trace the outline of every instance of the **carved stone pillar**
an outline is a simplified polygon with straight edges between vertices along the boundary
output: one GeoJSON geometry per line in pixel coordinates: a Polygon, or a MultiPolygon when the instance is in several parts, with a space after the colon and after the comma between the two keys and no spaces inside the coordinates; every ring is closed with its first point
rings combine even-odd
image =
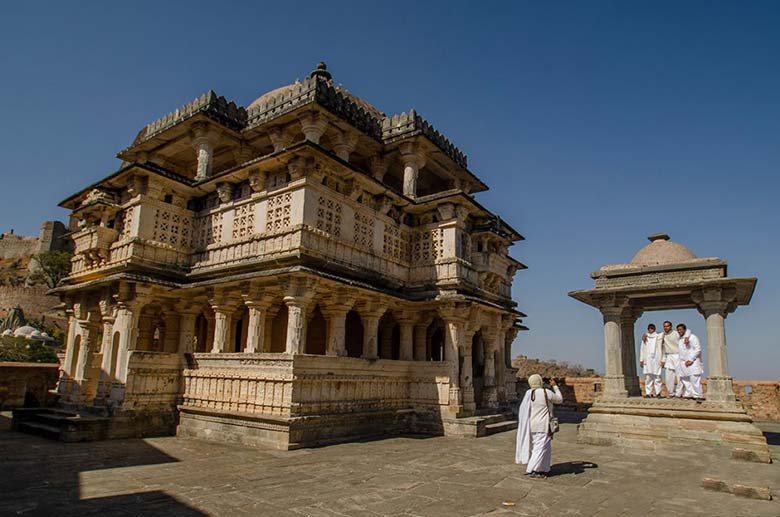
{"type": "Polygon", "coordinates": [[[709,376],[707,380],[707,390],[706,397],[708,401],[731,403],[735,403],[736,399],[733,389],[733,383],[728,371],[728,362],[726,344],[725,320],[729,312],[733,311],[737,307],[733,302],[737,292],[732,288],[712,288],[697,291],[692,293],[692,297],[700,313],[704,316],[706,324],[708,365],[709,376]]]}
{"type": "Polygon", "coordinates": [[[372,314],[363,315],[364,331],[364,345],[363,358],[368,359],[376,359],[379,357],[378,350],[378,334],[379,316],[372,314]]]}
{"type": "Polygon", "coordinates": [[[635,322],[642,313],[637,313],[627,308],[621,316],[621,334],[622,356],[623,371],[625,380],[625,388],[629,396],[641,396],[639,381],[636,364],[635,327],[635,322]]]}
{"type": "Polygon", "coordinates": [[[414,360],[419,361],[425,361],[427,358],[427,331],[429,324],[427,323],[419,323],[414,326],[414,360]]]}
{"type": "Polygon", "coordinates": [[[415,198],[417,190],[417,182],[419,171],[425,164],[424,156],[420,151],[418,146],[413,143],[406,143],[401,145],[400,149],[402,161],[404,169],[403,184],[403,194],[408,197],[415,198]]]}
{"type": "MultiPolygon", "coordinates": [[[[465,330],[466,332],[466,321],[460,316],[464,308],[451,307],[439,310],[445,322],[445,338],[444,357],[446,361],[450,362],[451,367],[450,374],[450,407],[452,411],[459,412],[463,407],[464,401],[462,395],[461,363],[460,352],[464,347],[466,343],[465,330]]],[[[468,370],[471,371],[471,360],[469,355],[468,362],[468,370]]],[[[466,368],[466,359],[464,356],[463,361],[463,368],[466,368]]],[[[468,377],[472,377],[469,372],[468,377]]]]}
{"type": "Polygon", "coordinates": [[[605,348],[605,363],[604,394],[605,398],[625,398],[629,395],[626,389],[625,377],[623,367],[623,358],[621,338],[621,323],[622,307],[601,307],[604,324],[605,348]]]}
{"type": "Polygon", "coordinates": [[[178,353],[192,353],[195,336],[195,329],[198,312],[182,311],[184,312],[180,312],[179,321],[179,334],[178,353]]]}
{"type": "Polygon", "coordinates": [[[476,406],[474,393],[473,376],[473,353],[472,340],[469,335],[465,335],[463,343],[459,348],[460,352],[460,386],[463,411],[470,413],[476,410],[476,406]]]}
{"type": "Polygon", "coordinates": [[[213,151],[218,139],[218,134],[214,131],[206,124],[201,123],[194,126],[192,132],[192,143],[197,155],[197,165],[196,180],[202,180],[210,177],[212,173],[213,151]]]}
{"type": "Polygon", "coordinates": [[[409,361],[413,360],[413,341],[414,323],[411,317],[399,318],[400,334],[399,360],[409,361]]]}
{"type": "Polygon", "coordinates": [[[265,300],[261,301],[247,300],[248,313],[247,340],[245,350],[246,353],[257,353],[264,352],[267,347],[265,342],[266,336],[266,331],[267,311],[271,301],[265,300]]]}
{"type": "Polygon", "coordinates": [[[328,125],[327,117],[320,113],[316,112],[310,112],[299,117],[302,132],[307,140],[312,142],[318,144],[328,125]]]}
{"type": "Polygon", "coordinates": [[[211,353],[224,353],[229,351],[229,345],[230,327],[232,320],[232,316],[234,309],[232,306],[216,305],[212,307],[214,311],[214,338],[211,353]]]}
{"type": "Polygon", "coordinates": [[[288,320],[286,342],[285,353],[290,354],[301,354],[305,352],[306,329],[306,307],[309,299],[299,296],[285,296],[284,301],[288,309],[288,320]]]}
{"type": "Polygon", "coordinates": [[[112,365],[115,365],[116,359],[113,355],[116,351],[113,350],[113,327],[115,319],[114,307],[110,305],[105,300],[100,303],[100,310],[103,324],[101,345],[102,361],[97,388],[97,392],[95,398],[97,403],[102,403],[109,396],[113,372],[112,365]]]}
{"type": "Polygon", "coordinates": [[[328,339],[326,347],[326,355],[343,357],[347,355],[346,344],[346,316],[352,307],[352,303],[333,303],[320,310],[328,320],[328,339]]]}

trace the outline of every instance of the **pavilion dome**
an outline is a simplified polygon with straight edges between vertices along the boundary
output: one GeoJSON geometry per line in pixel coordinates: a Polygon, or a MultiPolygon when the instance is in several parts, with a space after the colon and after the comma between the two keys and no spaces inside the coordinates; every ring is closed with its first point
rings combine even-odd
{"type": "MultiPolygon", "coordinates": [[[[266,103],[271,99],[279,96],[283,96],[292,92],[301,85],[300,80],[295,82],[269,91],[257,98],[248,105],[247,110],[260,106],[266,103]]],[[[373,116],[381,120],[385,115],[368,102],[336,85],[336,89],[364,109],[373,116]]],[[[310,77],[324,77],[327,81],[332,82],[332,76],[327,70],[327,65],[321,61],[315,70],[311,72],[310,77]]]]}
{"type": "Polygon", "coordinates": [[[688,248],[680,244],[670,241],[668,235],[664,234],[655,234],[648,237],[651,242],[637,252],[629,263],[634,266],[651,266],[672,264],[691,261],[697,259],[697,256],[688,248]]]}
{"type": "Polygon", "coordinates": [[[38,332],[37,329],[29,325],[25,325],[18,328],[14,331],[14,337],[21,337],[25,338],[30,339],[32,335],[36,332],[38,332]]]}

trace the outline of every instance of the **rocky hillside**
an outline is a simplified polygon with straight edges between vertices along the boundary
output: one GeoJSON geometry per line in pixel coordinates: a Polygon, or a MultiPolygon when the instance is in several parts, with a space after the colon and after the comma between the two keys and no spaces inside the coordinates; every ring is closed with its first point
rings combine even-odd
{"type": "Polygon", "coordinates": [[[545,377],[553,377],[557,378],[570,377],[591,377],[600,375],[594,369],[585,367],[581,365],[573,365],[566,362],[551,360],[546,361],[542,360],[529,358],[523,355],[520,355],[512,361],[512,366],[518,369],[517,377],[522,378],[526,378],[532,374],[537,373],[545,377]]]}

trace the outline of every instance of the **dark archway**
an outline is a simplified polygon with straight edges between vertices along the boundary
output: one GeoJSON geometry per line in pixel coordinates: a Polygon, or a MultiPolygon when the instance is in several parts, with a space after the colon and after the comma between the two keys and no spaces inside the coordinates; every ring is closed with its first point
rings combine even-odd
{"type": "Polygon", "coordinates": [[[388,359],[397,360],[400,356],[400,328],[394,317],[389,310],[381,318],[378,326],[379,330],[378,334],[379,342],[379,355],[381,359],[388,359]]]}
{"type": "Polygon", "coordinates": [[[306,341],[305,354],[325,355],[326,351],[327,335],[327,323],[323,315],[318,306],[312,311],[312,316],[307,326],[306,335],[306,341]]]}
{"type": "Polygon", "coordinates": [[[272,322],[271,329],[271,341],[269,351],[273,353],[284,353],[286,350],[287,324],[288,320],[288,311],[286,305],[281,304],[272,322]]]}
{"type": "Polygon", "coordinates": [[[347,356],[359,358],[363,356],[363,349],[364,329],[361,318],[358,312],[351,309],[346,316],[345,341],[347,356]]]}
{"type": "Polygon", "coordinates": [[[442,322],[438,321],[434,321],[428,328],[426,344],[426,360],[431,361],[444,361],[444,347],[445,343],[444,328],[442,322]]]}
{"type": "Polygon", "coordinates": [[[474,392],[474,398],[477,409],[481,407],[483,402],[484,382],[485,360],[485,349],[483,336],[481,331],[477,331],[472,339],[472,353],[471,357],[472,365],[472,381],[474,392]]]}

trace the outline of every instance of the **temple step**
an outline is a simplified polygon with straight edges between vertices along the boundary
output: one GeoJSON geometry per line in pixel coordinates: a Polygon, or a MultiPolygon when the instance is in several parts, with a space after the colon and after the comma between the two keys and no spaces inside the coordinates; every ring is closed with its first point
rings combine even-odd
{"type": "Polygon", "coordinates": [[[517,420],[513,419],[511,420],[506,420],[493,423],[485,425],[485,435],[487,436],[498,433],[512,430],[517,429],[518,425],[517,420]]]}
{"type": "Polygon", "coordinates": [[[75,442],[101,440],[106,438],[109,419],[104,417],[99,417],[86,413],[49,408],[27,408],[13,410],[12,428],[17,431],[65,442],[75,442]]]}
{"type": "Polygon", "coordinates": [[[489,414],[465,417],[452,418],[443,420],[445,435],[450,436],[479,437],[487,436],[501,432],[512,430],[517,427],[517,422],[511,413],[492,413],[489,414]]]}

